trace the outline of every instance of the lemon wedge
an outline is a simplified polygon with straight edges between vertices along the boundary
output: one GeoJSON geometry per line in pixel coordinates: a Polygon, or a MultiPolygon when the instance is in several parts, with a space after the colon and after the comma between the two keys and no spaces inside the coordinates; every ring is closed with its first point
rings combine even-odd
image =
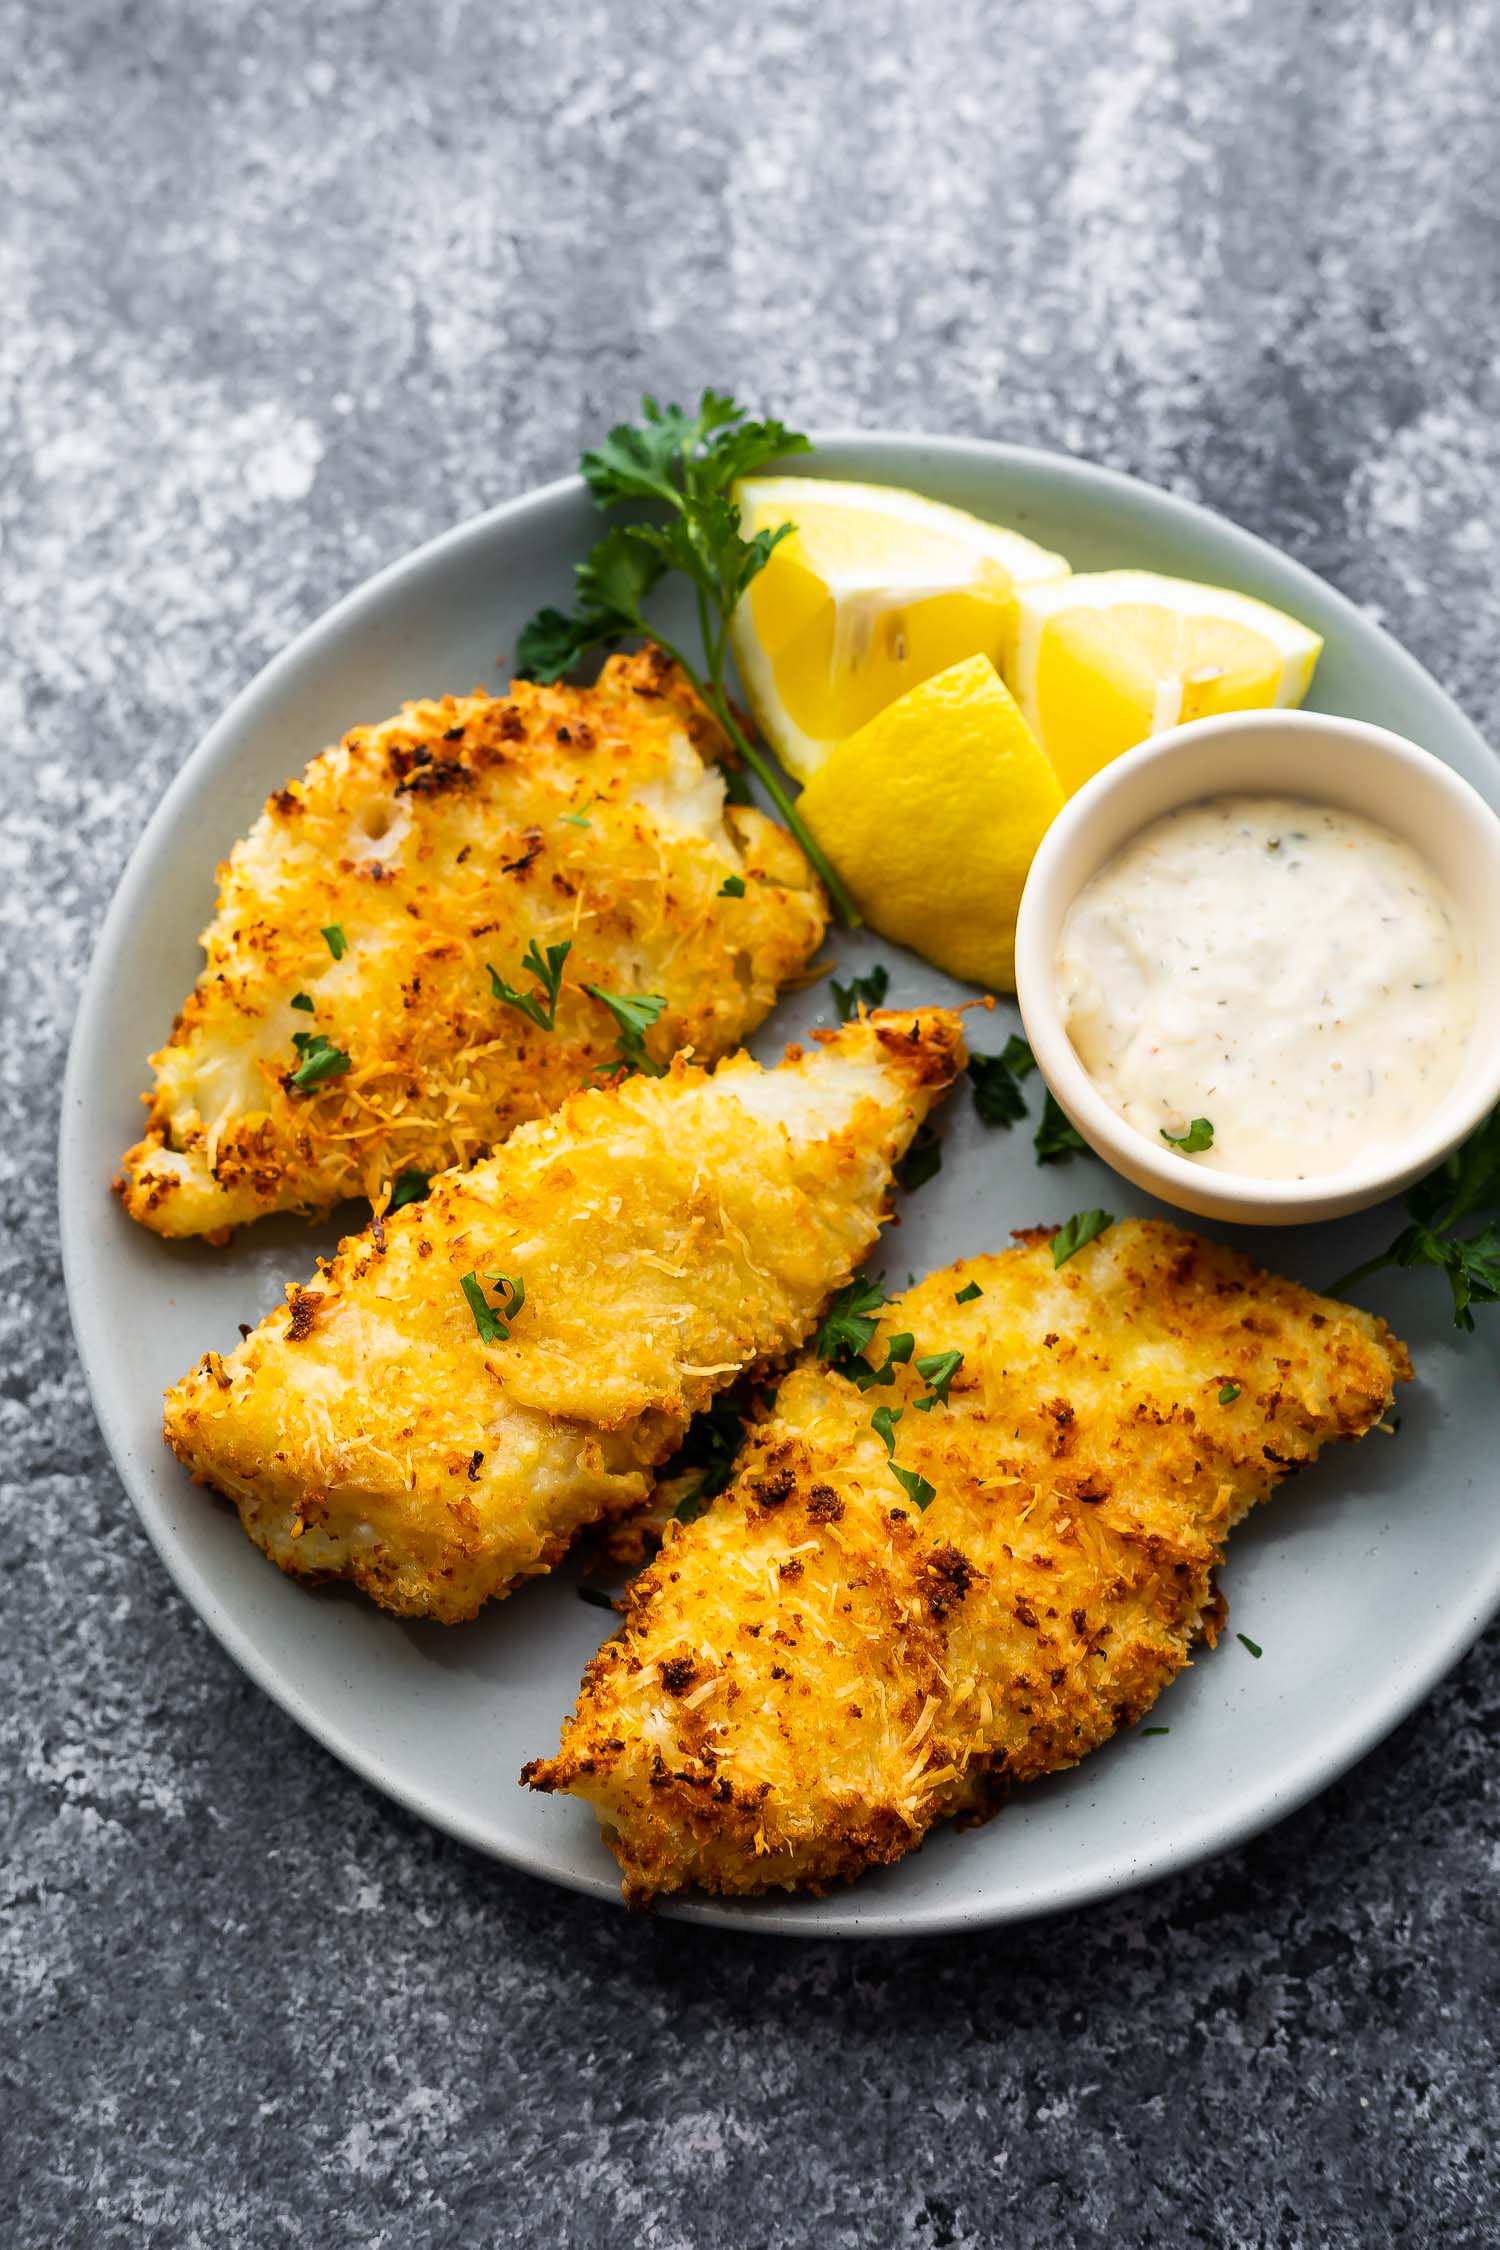
{"type": "Polygon", "coordinates": [[[745,536],[794,524],[736,609],[731,630],[734,654],[756,722],[791,773],[805,781],[832,749],[912,687],[964,658],[983,653],[1003,665],[1012,643],[1016,590],[1066,576],[1068,563],[1020,534],[905,489],[803,477],[744,479],[735,489],[745,536]]]}
{"type": "Polygon", "coordinates": [[[1297,705],[1307,692],[1323,641],[1293,618],[1267,604],[1224,588],[1139,571],[1123,570],[1073,576],[1060,583],[1018,589],[1013,653],[1007,675],[1025,715],[1070,795],[1107,762],[1154,733],[1205,716],[1248,708],[1297,705]]]}
{"type": "Polygon", "coordinates": [[[1014,937],[1019,898],[1038,842],[1065,800],[1057,777],[987,656],[973,656],[912,688],[826,756],[802,792],[798,809],[845,881],[868,924],[958,978],[1003,991],[1014,989],[1014,937]]]}

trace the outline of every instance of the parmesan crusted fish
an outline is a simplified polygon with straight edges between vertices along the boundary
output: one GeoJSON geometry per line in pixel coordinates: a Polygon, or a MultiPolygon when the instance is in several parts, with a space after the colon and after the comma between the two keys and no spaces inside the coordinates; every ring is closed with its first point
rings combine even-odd
{"type": "Polygon", "coordinates": [[[850,1367],[890,1378],[858,1388],[850,1372],[806,1358],[783,1383],[773,1416],[754,1431],[734,1485],[694,1524],[671,1526],[660,1558],[629,1588],[624,1630],[593,1659],[558,1756],[527,1767],[533,1787],[574,1792],[594,1807],[636,1903],[695,1884],[722,1894],[822,1888],[911,1851],[938,1819],[988,1810],[1002,1787],[1070,1766],[1144,1712],[1226,1614],[1212,1579],[1231,1526],[1332,1438],[1356,1438],[1383,1416],[1410,1361],[1380,1320],[1258,1271],[1240,1256],[1158,1221],[1121,1222],[1054,1271],[1048,1230],[930,1277],[884,1310],[877,1335],[850,1367]]]}
{"type": "Polygon", "coordinates": [[[521,1126],[495,1156],[437,1178],[426,1201],[378,1218],[225,1358],[212,1353],[166,1395],[165,1435],[194,1476],[235,1500],[247,1533],[288,1572],[351,1578],[388,1609],[455,1622],[557,1561],[582,1526],[639,1508],[693,1416],[736,1377],[794,1351],[877,1236],[895,1163],[965,1058],[957,1015],[937,1010],[863,1018],[767,1072],[742,1053],[708,1074],[678,1057],[663,1079],[641,1077],[573,1096],[553,1118],[521,1126]]]}
{"type": "Polygon", "coordinates": [[[725,802],[719,730],[675,665],[654,648],[610,660],[592,689],[515,684],[504,700],[477,695],[410,704],[385,724],[357,728],[277,794],[219,872],[219,911],[203,938],[207,964],[154,1065],[146,1135],[125,1157],[117,1187],[131,1215],[161,1234],[217,1236],[271,1211],[323,1212],[348,1195],[374,1195],[403,1170],[436,1171],[474,1158],[616,1061],[621,1024],[599,992],[664,1002],[644,1041],[658,1061],[683,1048],[708,1065],[735,1047],[771,1010],[781,986],[803,967],[827,925],[824,897],[796,841],[759,812],[725,802]],[[537,968],[566,944],[552,1024],[537,968]],[[491,974],[526,1003],[508,1005],[491,974]]]}

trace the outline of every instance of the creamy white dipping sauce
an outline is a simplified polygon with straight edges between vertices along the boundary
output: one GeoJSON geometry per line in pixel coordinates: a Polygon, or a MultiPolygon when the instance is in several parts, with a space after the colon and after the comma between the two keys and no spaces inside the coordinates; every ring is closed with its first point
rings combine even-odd
{"type": "Polygon", "coordinates": [[[1456,1080],[1475,1015],[1474,964],[1445,886],[1415,849],[1370,820],[1335,807],[1279,796],[1233,795],[1201,802],[1156,820],[1120,850],[1082,889],[1062,924],[1057,960],[1060,1005],[1073,1046],[1094,1085],[1111,1107],[1161,1149],[1201,1117],[1213,1126],[1212,1146],[1184,1161],[1266,1179],[1313,1178],[1383,1154],[1431,1111],[1456,1080]]]}

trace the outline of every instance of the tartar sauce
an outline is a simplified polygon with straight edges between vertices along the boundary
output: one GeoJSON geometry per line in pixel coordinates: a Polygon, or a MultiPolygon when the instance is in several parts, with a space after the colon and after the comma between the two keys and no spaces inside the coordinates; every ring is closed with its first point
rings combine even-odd
{"type": "Polygon", "coordinates": [[[1064,919],[1057,960],[1061,1013],[1084,1069],[1110,1106],[1162,1149],[1202,1117],[1212,1125],[1212,1144],[1184,1161],[1269,1179],[1311,1178],[1381,1154],[1436,1105],[1457,1077],[1475,1014],[1474,964],[1445,886],[1415,849],[1361,815],[1295,798],[1234,794],[1164,815],[1124,846],[1083,888],[1064,919]]]}

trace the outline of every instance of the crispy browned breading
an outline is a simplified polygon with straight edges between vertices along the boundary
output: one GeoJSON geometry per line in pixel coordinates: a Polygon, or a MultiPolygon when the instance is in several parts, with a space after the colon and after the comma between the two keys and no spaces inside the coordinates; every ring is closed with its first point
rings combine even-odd
{"type": "Polygon", "coordinates": [[[675,664],[651,648],[609,661],[592,689],[514,684],[506,699],[475,695],[407,705],[395,720],[356,729],[277,794],[219,872],[219,911],[203,938],[207,965],[154,1064],[147,1133],[126,1156],[117,1186],[131,1215],[164,1235],[215,1234],[275,1210],[325,1211],[350,1194],[372,1195],[403,1169],[440,1170],[489,1149],[523,1119],[542,1116],[614,1058],[619,1028],[608,1007],[584,989],[665,996],[668,1006],[646,1041],[658,1060],[684,1048],[711,1065],[758,1024],[821,939],[826,902],[797,843],[758,811],[724,803],[720,733],[675,664]],[[494,994],[489,969],[523,995],[536,987],[521,958],[531,945],[571,943],[554,1030],[541,1029],[494,994]],[[296,1033],[327,1039],[351,1065],[298,1091],[296,1033]],[[343,932],[337,959],[324,930],[343,932]]]}
{"type": "Polygon", "coordinates": [[[427,1200],[377,1220],[224,1359],[213,1353],[167,1394],[165,1435],[194,1475],[235,1499],[247,1533],[290,1573],[348,1576],[389,1609],[455,1622],[557,1560],[583,1525],[630,1511],[650,1496],[653,1470],[678,1446],[690,1418],[738,1375],[794,1351],[878,1234],[894,1164],[965,1058],[957,1015],[936,1009],[861,1019],[767,1071],[741,1053],[709,1075],[678,1058],[669,1073],[574,1095],[552,1118],[520,1127],[493,1157],[436,1179],[427,1200]],[[478,1275],[488,1305],[514,1296],[492,1277],[520,1277],[526,1292],[504,1338],[485,1344],[461,1284],[478,1275]]]}
{"type": "Polygon", "coordinates": [[[863,1394],[844,1374],[808,1359],[784,1381],[773,1417],[754,1432],[734,1486],[695,1524],[672,1527],[660,1557],[629,1589],[625,1627],[593,1660],[558,1756],[527,1767],[532,1786],[573,1792],[593,1804],[635,1902],[693,1885],[724,1893],[820,1888],[911,1851],[937,1819],[984,1811],[1001,1787],[1067,1767],[1144,1712],[1224,1614],[1211,1577],[1232,1524],[1331,1439],[1358,1437],[1383,1415],[1410,1361],[1380,1320],[1255,1270],[1243,1257],[1161,1222],[1124,1221],[1054,1271],[1047,1229],[1007,1253],[959,1262],[888,1306],[868,1360],[883,1368],[892,1335],[914,1336],[914,1358],[863,1394]],[[927,1479],[937,1494],[922,1513],[896,1480],[871,1415],[883,1404],[896,1414],[894,1463],[927,1479]],[[947,1405],[933,1404],[915,1359],[960,1350],[947,1405]]]}

